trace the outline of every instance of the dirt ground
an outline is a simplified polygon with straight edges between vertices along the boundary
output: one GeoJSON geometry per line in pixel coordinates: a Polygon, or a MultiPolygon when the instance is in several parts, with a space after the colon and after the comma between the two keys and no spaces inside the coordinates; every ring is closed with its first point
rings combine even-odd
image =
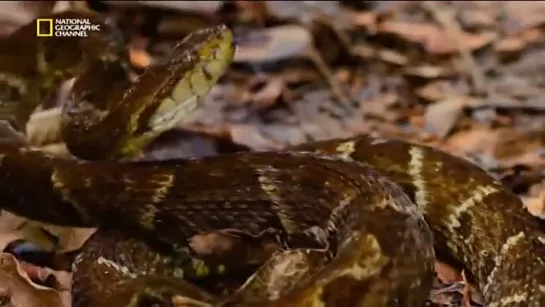
{"type": "MultiPolygon", "coordinates": [[[[401,138],[438,147],[453,154],[468,157],[489,171],[522,198],[530,213],[545,220],[545,90],[541,86],[545,84],[545,1],[283,1],[211,1],[203,2],[181,1],[107,1],[87,3],[83,1],[18,1],[1,5],[0,22],[3,36],[38,16],[52,11],[88,7],[100,12],[116,23],[123,32],[134,68],[140,71],[169,52],[174,43],[193,30],[224,22],[234,30],[238,47],[232,67],[208,96],[204,107],[176,130],[162,135],[146,154],[147,159],[211,155],[239,151],[273,150],[300,143],[370,133],[401,138]]],[[[69,272],[44,268],[52,263],[66,261],[64,252],[80,246],[94,230],[76,230],[48,226],[45,234],[42,226],[5,213],[0,218],[0,242],[5,252],[0,258],[0,293],[6,306],[68,306],[69,272]],[[55,252],[29,252],[18,260],[12,256],[26,238],[41,232],[44,242],[56,237],[55,252]]],[[[460,269],[438,261],[436,289],[430,294],[430,306],[482,306],[482,299],[460,269]]]]}

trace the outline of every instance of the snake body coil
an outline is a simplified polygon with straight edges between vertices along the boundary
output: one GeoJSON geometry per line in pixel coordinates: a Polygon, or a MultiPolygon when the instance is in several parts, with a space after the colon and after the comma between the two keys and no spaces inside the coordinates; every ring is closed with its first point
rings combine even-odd
{"type": "Polygon", "coordinates": [[[73,90],[73,103],[65,113],[64,135],[73,154],[88,160],[58,158],[20,145],[0,144],[0,207],[31,219],[68,226],[99,226],[99,231],[86,245],[74,265],[74,306],[137,306],[144,298],[164,304],[175,294],[189,306],[423,306],[430,290],[433,273],[434,249],[457,260],[472,273],[489,306],[545,306],[545,234],[539,221],[527,213],[518,198],[472,163],[431,148],[400,141],[361,136],[302,145],[280,152],[234,154],[203,158],[145,162],[120,162],[113,160],[134,153],[188,112],[179,110],[188,102],[195,104],[224,71],[232,55],[231,38],[224,26],[191,35],[167,62],[179,64],[153,66],[124,94],[110,94],[107,104],[96,109],[100,99],[83,95],[88,90],[92,93],[98,89],[96,81],[111,71],[102,59],[84,69],[73,90]],[[210,277],[220,284],[231,273],[247,268],[250,263],[260,268],[233,294],[219,298],[185,281],[197,284],[210,277]],[[100,141],[98,136],[106,137],[104,128],[120,127],[114,140],[100,141]],[[102,128],[86,139],[85,133],[95,125],[102,128]],[[98,150],[84,150],[96,142],[98,150]]]}

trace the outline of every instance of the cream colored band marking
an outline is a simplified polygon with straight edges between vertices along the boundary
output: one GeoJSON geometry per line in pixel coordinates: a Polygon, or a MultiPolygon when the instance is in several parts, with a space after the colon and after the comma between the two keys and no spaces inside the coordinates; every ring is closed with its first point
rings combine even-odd
{"type": "Polygon", "coordinates": [[[416,188],[415,197],[415,202],[421,212],[425,212],[428,204],[428,195],[426,187],[426,182],[424,177],[422,173],[423,169],[424,157],[424,152],[422,148],[416,146],[412,146],[409,151],[410,157],[408,168],[408,172],[412,179],[413,184],[416,188]]]}
{"type": "Polygon", "coordinates": [[[356,142],[354,141],[347,141],[339,144],[335,149],[338,154],[337,155],[345,159],[346,159],[350,158],[351,154],[355,152],[355,148],[356,142]]]}
{"type": "Polygon", "coordinates": [[[300,227],[291,218],[292,215],[290,206],[285,205],[283,200],[279,192],[279,188],[273,180],[264,173],[267,171],[257,170],[259,174],[258,180],[260,184],[261,189],[268,195],[270,200],[275,206],[274,208],[279,219],[283,227],[288,233],[297,231],[300,227]]]}
{"type": "Polygon", "coordinates": [[[484,186],[479,186],[475,188],[470,197],[465,200],[457,206],[450,206],[454,207],[454,211],[449,215],[448,220],[449,218],[448,226],[451,231],[461,226],[459,219],[462,214],[466,212],[473,207],[478,203],[483,201],[483,199],[489,195],[498,191],[496,187],[489,185],[484,186]]]}
{"type": "Polygon", "coordinates": [[[138,277],[138,274],[131,272],[129,268],[125,266],[119,264],[114,261],[105,258],[101,256],[97,259],[97,263],[105,265],[115,270],[120,273],[125,277],[133,278],[133,279],[138,277]]]}
{"type": "Polygon", "coordinates": [[[487,278],[487,282],[483,290],[483,294],[484,292],[485,296],[488,291],[490,286],[495,282],[497,277],[496,275],[498,271],[503,263],[503,259],[506,254],[510,251],[510,249],[514,247],[525,238],[525,232],[519,232],[519,233],[509,237],[502,246],[498,255],[495,259],[495,265],[487,278]]]}
{"type": "Polygon", "coordinates": [[[54,189],[55,190],[60,193],[62,200],[67,203],[70,203],[74,209],[78,212],[81,218],[85,221],[89,221],[91,219],[87,210],[70,197],[70,189],[65,187],[65,184],[60,171],[57,169],[53,169],[50,179],[54,189]]]}

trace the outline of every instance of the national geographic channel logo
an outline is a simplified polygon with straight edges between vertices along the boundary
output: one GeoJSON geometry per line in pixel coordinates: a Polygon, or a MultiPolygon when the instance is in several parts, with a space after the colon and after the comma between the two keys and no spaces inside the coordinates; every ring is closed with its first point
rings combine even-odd
{"type": "Polygon", "coordinates": [[[93,24],[89,18],[42,18],[36,20],[37,37],[87,37],[90,31],[100,31],[100,24],[93,24]]]}

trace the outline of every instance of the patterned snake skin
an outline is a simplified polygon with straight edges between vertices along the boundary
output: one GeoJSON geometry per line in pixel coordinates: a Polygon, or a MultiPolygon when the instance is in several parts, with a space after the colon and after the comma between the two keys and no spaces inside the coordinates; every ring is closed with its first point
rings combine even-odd
{"type": "MultiPolygon", "coordinates": [[[[205,158],[131,162],[117,161],[138,151],[197,107],[201,98],[225,71],[233,55],[232,35],[224,25],[193,33],[176,46],[171,57],[150,67],[137,81],[130,83],[122,55],[97,57],[97,50],[84,50],[88,42],[69,43],[82,53],[80,60],[39,69],[33,74],[23,74],[24,69],[7,63],[13,41],[0,44],[0,71],[18,81],[19,98],[4,94],[4,114],[14,114],[20,126],[47,89],[29,95],[28,88],[36,92],[37,84],[69,66],[80,65],[63,76],[79,76],[63,114],[62,136],[74,158],[67,159],[51,156],[38,149],[6,142],[0,145],[0,208],[35,220],[73,227],[98,225],[99,231],[88,241],[74,264],[73,305],[79,306],[215,306],[423,306],[431,289],[435,251],[459,262],[471,273],[489,306],[545,306],[545,234],[542,223],[527,213],[519,199],[473,163],[426,146],[365,136],[306,144],[279,152],[229,154],[205,158]]],[[[22,34],[24,28],[9,39],[34,43],[33,57],[46,58],[47,43],[22,34]]],[[[117,53],[106,43],[101,55],[117,53]]],[[[4,87],[14,88],[14,82],[5,82],[4,87]]],[[[49,81],[50,89],[58,82],[49,81]]]]}

